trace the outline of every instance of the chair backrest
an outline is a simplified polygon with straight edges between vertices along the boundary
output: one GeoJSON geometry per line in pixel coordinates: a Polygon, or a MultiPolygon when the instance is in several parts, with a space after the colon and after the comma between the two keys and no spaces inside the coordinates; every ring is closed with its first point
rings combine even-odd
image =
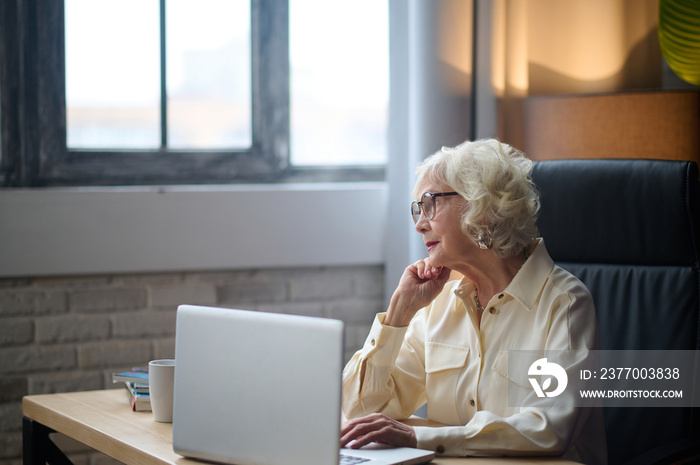
{"type": "MultiPolygon", "coordinates": [[[[600,332],[601,350],[700,350],[700,192],[698,186],[698,166],[693,162],[649,160],[559,160],[534,162],[533,178],[540,192],[541,204],[538,227],[552,258],[561,266],[576,275],[587,285],[595,300],[600,332]]],[[[654,455],[680,441],[700,441],[700,414],[693,408],[648,408],[606,408],[605,415],[610,464],[621,464],[636,458],[654,455]]]]}

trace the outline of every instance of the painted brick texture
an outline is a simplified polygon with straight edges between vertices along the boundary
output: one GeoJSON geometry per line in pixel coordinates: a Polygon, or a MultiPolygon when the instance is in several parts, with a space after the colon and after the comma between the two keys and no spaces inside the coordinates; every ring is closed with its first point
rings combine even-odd
{"type": "MultiPolygon", "coordinates": [[[[174,357],[176,308],[180,303],[241,308],[258,311],[294,314],[341,319],[346,323],[346,359],[362,345],[375,313],[383,311],[384,275],[382,266],[337,267],[220,271],[212,272],[83,276],[0,279],[0,465],[21,464],[21,398],[26,395],[123,387],[111,383],[111,372],[147,365],[148,360],[174,357]]],[[[89,465],[114,465],[114,460],[59,435],[57,441],[74,463],[89,465]]]]}

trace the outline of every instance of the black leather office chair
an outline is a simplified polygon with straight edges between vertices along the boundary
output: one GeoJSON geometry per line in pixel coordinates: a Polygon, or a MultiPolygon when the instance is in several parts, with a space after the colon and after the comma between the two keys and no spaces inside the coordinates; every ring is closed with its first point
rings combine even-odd
{"type": "MultiPolygon", "coordinates": [[[[541,194],[541,209],[538,226],[550,254],[557,263],[580,278],[593,294],[597,310],[602,350],[700,350],[700,191],[698,187],[698,167],[694,162],[649,160],[557,160],[535,162],[533,178],[541,194]]],[[[700,463],[700,409],[686,408],[617,408],[605,409],[609,464],[674,463],[700,463]]],[[[694,380],[700,379],[696,358],[694,380]]]]}

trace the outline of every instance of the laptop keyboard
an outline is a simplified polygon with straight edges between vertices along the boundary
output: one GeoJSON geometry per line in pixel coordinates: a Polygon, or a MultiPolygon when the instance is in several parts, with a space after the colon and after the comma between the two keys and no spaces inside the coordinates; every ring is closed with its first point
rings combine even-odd
{"type": "Polygon", "coordinates": [[[339,464],[342,465],[351,465],[363,463],[369,461],[370,459],[363,458],[359,457],[351,456],[340,454],[340,459],[339,464]]]}

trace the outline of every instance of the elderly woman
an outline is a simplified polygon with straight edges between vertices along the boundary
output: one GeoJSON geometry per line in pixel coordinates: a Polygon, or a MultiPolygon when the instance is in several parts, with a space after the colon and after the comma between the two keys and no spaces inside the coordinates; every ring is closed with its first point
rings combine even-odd
{"type": "Polygon", "coordinates": [[[439,455],[464,456],[513,455],[560,455],[588,463],[605,463],[606,452],[601,413],[567,404],[550,409],[536,405],[509,407],[507,355],[509,350],[588,350],[596,347],[597,334],[594,304],[591,295],[578,279],[553,263],[535,225],[540,200],[529,174],[532,163],[516,150],[496,140],[482,140],[444,149],[427,158],[418,168],[411,210],[416,229],[423,237],[429,257],[406,267],[386,313],[377,315],[364,347],[353,356],[343,373],[343,411],[348,421],[342,431],[342,444],[357,447],[376,442],[433,450],[439,455]],[[406,419],[427,402],[428,419],[446,426],[436,427],[412,427],[395,420],[406,419]],[[464,278],[448,282],[453,270],[464,278]]]}

